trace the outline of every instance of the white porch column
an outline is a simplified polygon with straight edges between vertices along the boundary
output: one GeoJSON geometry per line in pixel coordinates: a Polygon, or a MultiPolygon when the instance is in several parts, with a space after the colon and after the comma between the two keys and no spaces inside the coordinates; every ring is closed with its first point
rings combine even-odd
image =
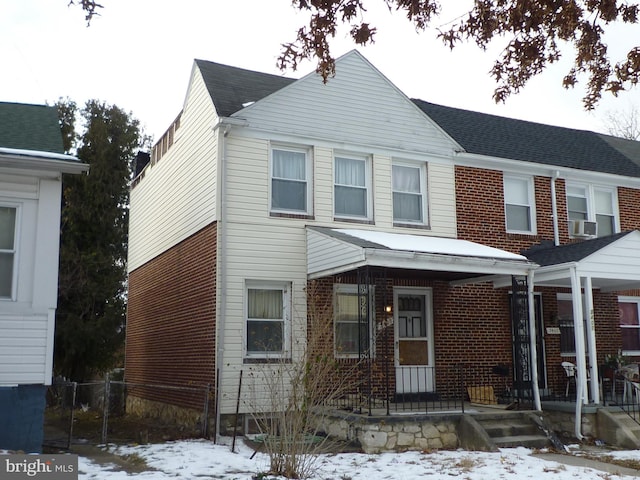
{"type": "Polygon", "coordinates": [[[575,338],[576,364],[576,381],[578,388],[580,397],[578,397],[583,403],[587,403],[588,398],[585,398],[586,390],[584,387],[587,381],[586,362],[585,334],[584,329],[581,287],[581,282],[575,266],[571,268],[571,275],[572,297],[574,326],[575,338]]]}
{"type": "Polygon", "coordinates": [[[528,276],[528,316],[529,324],[530,346],[531,376],[532,374],[532,387],[534,404],[537,411],[542,411],[538,381],[537,358],[536,326],[535,315],[534,290],[534,271],[529,269],[528,276]]]}
{"type": "Polygon", "coordinates": [[[600,396],[597,357],[595,329],[593,300],[592,281],[590,275],[584,278],[584,286],[586,310],[587,327],[586,336],[589,356],[590,378],[590,392],[593,403],[600,404],[600,396]]]}

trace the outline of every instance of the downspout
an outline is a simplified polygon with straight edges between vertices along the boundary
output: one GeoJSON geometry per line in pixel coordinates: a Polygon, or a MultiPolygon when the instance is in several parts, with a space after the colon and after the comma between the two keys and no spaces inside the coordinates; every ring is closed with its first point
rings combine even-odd
{"type": "Polygon", "coordinates": [[[584,337],[583,317],[581,295],[581,285],[576,266],[575,265],[570,268],[574,323],[576,359],[576,400],[575,423],[575,435],[578,440],[582,440],[581,427],[581,413],[585,390],[586,376],[584,337]]]}
{"type": "Polygon", "coordinates": [[[226,312],[226,234],[225,230],[226,214],[226,138],[231,126],[223,123],[221,118],[213,128],[218,136],[218,170],[217,174],[218,182],[218,202],[217,233],[216,246],[217,250],[216,299],[216,372],[218,376],[215,384],[219,387],[216,391],[216,439],[220,437],[221,410],[220,405],[220,392],[222,388],[224,340],[225,323],[223,319],[226,312]]]}
{"type": "Polygon", "coordinates": [[[552,214],[552,218],[554,238],[554,245],[557,246],[559,245],[559,237],[558,214],[557,210],[556,187],[556,179],[559,178],[560,173],[556,169],[553,173],[551,177],[551,196],[552,214]]]}
{"type": "Polygon", "coordinates": [[[531,358],[532,387],[534,399],[534,404],[537,411],[542,411],[540,396],[538,381],[537,358],[536,333],[535,313],[534,292],[534,270],[530,269],[527,274],[528,278],[527,284],[528,292],[528,312],[531,358]]]}

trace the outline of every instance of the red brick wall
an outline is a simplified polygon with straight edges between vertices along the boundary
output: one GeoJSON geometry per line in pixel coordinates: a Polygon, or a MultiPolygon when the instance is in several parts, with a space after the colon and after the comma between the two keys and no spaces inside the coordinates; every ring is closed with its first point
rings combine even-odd
{"type": "MultiPolygon", "coordinates": [[[[503,172],[479,168],[456,166],[456,195],[459,238],[470,240],[517,253],[543,240],[553,240],[553,222],[551,199],[551,179],[547,177],[534,177],[537,231],[537,235],[519,235],[506,233],[503,197],[503,172]]],[[[616,294],[602,293],[594,291],[595,321],[599,364],[603,362],[605,354],[617,352],[621,345],[616,294]]],[[[640,190],[618,187],[618,199],[621,231],[640,228],[640,190]]],[[[558,389],[565,381],[564,373],[559,366],[563,359],[560,354],[559,335],[545,335],[545,345],[549,386],[558,389]]],[[[565,183],[564,179],[557,179],[556,184],[556,203],[560,243],[570,243],[567,225],[565,183]]],[[[553,320],[557,310],[556,293],[562,290],[538,287],[537,291],[542,292],[544,321],[546,327],[558,324],[553,320]]],[[[478,308],[505,308],[505,306],[488,305],[489,292],[485,292],[486,300],[479,300],[478,308]]],[[[510,332],[510,327],[507,323],[504,330],[510,332]]],[[[507,301],[503,294],[503,302],[507,301]]]]}
{"type": "Polygon", "coordinates": [[[618,198],[620,218],[621,227],[621,231],[640,229],[640,190],[620,187],[618,189],[618,198]]]}
{"type": "MultiPolygon", "coordinates": [[[[132,272],[129,277],[129,288],[125,375],[127,382],[188,387],[202,387],[208,384],[215,386],[215,367],[216,243],[216,223],[208,226],[132,272]]],[[[162,402],[200,409],[203,407],[203,394],[155,388],[130,389],[131,395],[162,402]]]]}
{"type": "MultiPolygon", "coordinates": [[[[493,385],[498,395],[505,389],[505,379],[493,373],[492,368],[499,364],[512,365],[511,328],[508,291],[504,290],[495,290],[491,285],[452,287],[445,281],[429,280],[425,274],[405,272],[383,279],[375,277],[376,320],[379,324],[385,317],[383,309],[385,302],[391,303],[393,298],[393,287],[431,287],[433,294],[435,368],[437,392],[444,397],[451,397],[459,388],[458,366],[463,365],[466,385],[493,385]]],[[[377,398],[384,398],[388,387],[391,393],[395,393],[394,344],[393,325],[378,331],[375,348],[375,357],[370,365],[361,365],[358,378],[354,378],[352,383],[367,391],[369,387],[367,375],[371,374],[371,386],[377,398]]],[[[357,280],[355,276],[344,275],[317,280],[309,290],[314,292],[315,301],[324,306],[332,296],[333,283],[356,284],[357,280]]],[[[326,344],[319,348],[333,356],[333,329],[323,336],[326,344]]],[[[354,360],[340,359],[340,363],[346,371],[354,364],[354,360]]],[[[325,321],[333,323],[330,314],[325,321]]]]}
{"type": "MultiPolygon", "coordinates": [[[[455,170],[456,178],[456,192],[458,231],[459,238],[476,242],[517,253],[541,241],[554,239],[551,197],[551,181],[549,177],[534,177],[537,235],[526,235],[507,233],[506,228],[503,194],[503,172],[478,168],[457,166],[455,170]]],[[[559,219],[558,225],[561,244],[569,241],[566,217],[565,181],[559,178],[556,182],[556,203],[559,219]]]]}

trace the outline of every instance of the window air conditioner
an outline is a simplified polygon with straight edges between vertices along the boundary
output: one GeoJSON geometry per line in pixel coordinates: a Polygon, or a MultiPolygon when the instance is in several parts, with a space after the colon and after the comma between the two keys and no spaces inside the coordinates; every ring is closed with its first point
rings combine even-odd
{"type": "Polygon", "coordinates": [[[571,232],[572,236],[584,238],[593,237],[597,236],[597,223],[593,221],[581,220],[572,220],[571,223],[571,232]]]}

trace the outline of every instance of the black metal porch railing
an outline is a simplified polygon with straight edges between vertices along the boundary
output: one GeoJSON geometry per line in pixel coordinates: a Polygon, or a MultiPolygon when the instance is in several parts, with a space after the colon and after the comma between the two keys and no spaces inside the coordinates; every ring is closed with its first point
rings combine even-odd
{"type": "Polygon", "coordinates": [[[640,424],[640,383],[632,381],[626,378],[618,378],[616,381],[615,389],[612,389],[614,397],[610,403],[611,404],[617,405],[633,419],[636,423],[640,424]]]}
{"type": "Polygon", "coordinates": [[[439,368],[436,376],[436,368],[425,366],[409,366],[395,367],[395,376],[379,382],[369,381],[360,382],[358,389],[337,399],[332,400],[329,406],[339,409],[370,415],[388,415],[400,412],[422,414],[449,411],[455,411],[464,412],[465,402],[468,398],[465,383],[465,367],[460,364],[447,369],[439,368]]]}

